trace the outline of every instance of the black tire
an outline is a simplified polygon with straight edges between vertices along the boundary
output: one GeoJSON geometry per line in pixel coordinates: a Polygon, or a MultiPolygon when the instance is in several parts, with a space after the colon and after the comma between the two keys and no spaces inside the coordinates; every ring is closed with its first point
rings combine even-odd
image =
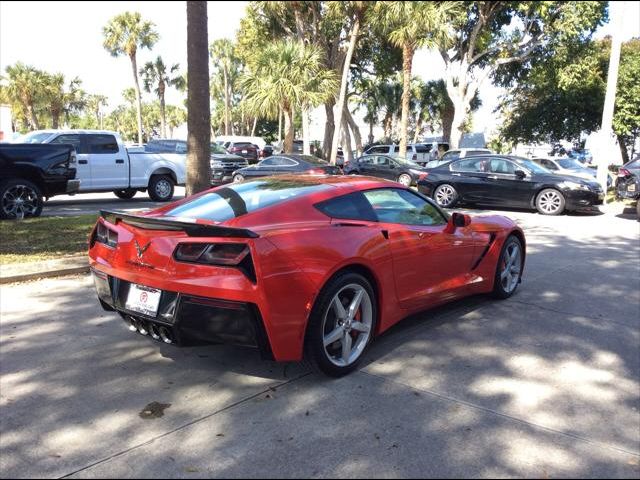
{"type": "Polygon", "coordinates": [[[452,185],[448,184],[441,184],[434,190],[433,194],[433,198],[439,206],[446,208],[452,208],[457,203],[458,199],[458,194],[456,190],[452,185]]]}
{"type": "Polygon", "coordinates": [[[493,298],[504,299],[511,297],[516,291],[521,281],[525,255],[520,241],[515,235],[510,235],[504,243],[497,263],[492,294],[493,298]],[[503,278],[503,274],[513,245],[519,250],[519,258],[518,265],[513,264],[518,268],[517,274],[511,271],[509,280],[503,278]],[[510,279],[514,283],[508,283],[510,279]]]}
{"type": "Polygon", "coordinates": [[[30,217],[37,217],[41,214],[44,204],[42,193],[39,187],[30,181],[17,179],[0,182],[0,219],[20,219],[30,217]]]}
{"type": "Polygon", "coordinates": [[[124,189],[120,190],[116,190],[113,192],[118,198],[123,199],[129,199],[133,198],[136,194],[138,190],[132,189],[124,189]]]}
{"type": "Polygon", "coordinates": [[[314,369],[332,377],[341,377],[351,372],[357,367],[373,337],[376,325],[377,305],[374,291],[369,281],[361,275],[354,272],[346,271],[335,276],[324,286],[315,303],[310,315],[305,338],[305,357],[314,369]],[[338,327],[339,320],[332,304],[335,298],[340,299],[344,310],[348,313],[348,307],[344,308],[345,301],[349,304],[355,297],[349,298],[352,286],[367,294],[368,298],[363,295],[354,319],[348,321],[348,330],[344,330],[347,320],[338,327]],[[344,335],[350,335],[351,351],[354,355],[347,365],[339,365],[334,362],[342,361],[331,355],[330,350],[341,356],[343,352],[344,335]],[[338,330],[342,329],[341,337],[325,347],[325,339],[327,334],[338,330]],[[368,335],[355,329],[356,322],[369,324],[368,335]],[[350,328],[353,320],[354,329],[350,328]],[[340,348],[336,345],[340,341],[340,348]]]}
{"type": "Polygon", "coordinates": [[[153,201],[162,202],[170,201],[173,197],[175,184],[172,178],[167,175],[152,175],[149,182],[148,192],[149,196],[153,201]]]}
{"type": "Polygon", "coordinates": [[[245,178],[242,174],[235,174],[233,177],[233,183],[240,183],[244,182],[245,178]]]}
{"type": "Polygon", "coordinates": [[[540,214],[553,216],[561,214],[565,209],[566,202],[562,192],[552,188],[548,188],[543,190],[537,195],[535,203],[536,209],[540,214]]]}

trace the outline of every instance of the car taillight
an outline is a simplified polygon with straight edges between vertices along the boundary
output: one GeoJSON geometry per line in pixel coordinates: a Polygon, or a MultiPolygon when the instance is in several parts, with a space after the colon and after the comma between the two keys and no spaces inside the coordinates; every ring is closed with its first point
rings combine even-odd
{"type": "Polygon", "coordinates": [[[631,174],[631,172],[625,168],[620,168],[618,172],[618,177],[623,177],[630,176],[631,174]]]}
{"type": "Polygon", "coordinates": [[[95,231],[95,235],[91,242],[92,246],[96,242],[100,243],[109,247],[113,248],[117,247],[118,239],[118,233],[110,229],[100,221],[97,226],[95,231]]]}
{"type": "Polygon", "coordinates": [[[184,262],[213,265],[232,266],[239,265],[249,253],[249,248],[246,244],[238,243],[181,243],[176,249],[174,255],[176,260],[184,262]]]}
{"type": "Polygon", "coordinates": [[[321,169],[312,169],[307,172],[309,174],[318,175],[322,175],[328,173],[321,169]]]}
{"type": "Polygon", "coordinates": [[[420,181],[426,178],[427,176],[428,178],[429,173],[421,173],[419,176],[418,181],[420,181]]]}

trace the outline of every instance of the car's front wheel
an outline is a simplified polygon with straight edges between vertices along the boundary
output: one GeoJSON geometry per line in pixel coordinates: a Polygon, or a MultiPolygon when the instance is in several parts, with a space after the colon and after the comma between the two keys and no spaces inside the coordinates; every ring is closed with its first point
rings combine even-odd
{"type": "Polygon", "coordinates": [[[565,197],[557,190],[550,188],[549,189],[545,189],[540,192],[536,199],[536,207],[539,213],[546,215],[559,215],[565,210],[565,197]]]}
{"type": "Polygon", "coordinates": [[[26,217],[37,217],[41,214],[44,204],[42,193],[38,186],[27,180],[18,179],[5,181],[0,184],[0,219],[22,219],[26,217]]]}
{"type": "Polygon", "coordinates": [[[457,201],[458,197],[458,193],[452,185],[446,184],[442,184],[437,187],[434,191],[434,199],[439,206],[447,208],[453,207],[457,201]]]}
{"type": "Polygon", "coordinates": [[[412,179],[410,175],[406,174],[401,174],[396,181],[406,187],[410,187],[412,183],[412,179]]]}
{"type": "Polygon", "coordinates": [[[344,272],[331,279],[318,296],[310,317],[305,342],[305,353],[312,366],[329,376],[338,377],[348,374],[355,369],[363,354],[372,339],[375,326],[377,311],[375,294],[369,281],[360,274],[352,272],[344,272]]]}

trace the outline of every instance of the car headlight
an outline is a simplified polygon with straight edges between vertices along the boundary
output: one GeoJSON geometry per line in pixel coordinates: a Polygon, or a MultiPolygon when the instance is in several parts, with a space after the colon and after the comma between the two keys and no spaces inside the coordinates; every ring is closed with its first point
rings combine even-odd
{"type": "Polygon", "coordinates": [[[573,190],[582,190],[589,191],[590,189],[588,185],[570,181],[565,181],[560,184],[561,187],[573,190]]]}

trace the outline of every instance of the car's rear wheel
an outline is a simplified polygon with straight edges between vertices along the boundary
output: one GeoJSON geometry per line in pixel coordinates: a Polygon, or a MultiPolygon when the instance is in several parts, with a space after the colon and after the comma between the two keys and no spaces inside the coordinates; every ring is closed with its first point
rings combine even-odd
{"type": "Polygon", "coordinates": [[[116,190],[113,192],[118,198],[123,199],[129,199],[133,198],[136,194],[138,190],[132,189],[124,189],[120,190],[116,190]]]}
{"type": "Polygon", "coordinates": [[[4,181],[0,185],[0,218],[5,219],[22,219],[26,217],[37,217],[41,214],[44,203],[41,191],[36,185],[29,181],[20,179],[4,181]]]}
{"type": "Polygon", "coordinates": [[[348,374],[355,369],[372,339],[375,326],[377,311],[375,295],[372,286],[366,278],[354,272],[346,272],[337,275],[324,287],[317,299],[310,316],[305,343],[305,353],[312,366],[329,376],[338,377],[348,374]]]}
{"type": "Polygon", "coordinates": [[[434,199],[439,206],[447,208],[454,206],[458,199],[458,193],[452,185],[446,184],[442,184],[437,187],[434,192],[434,199]]]}
{"type": "Polygon", "coordinates": [[[406,174],[401,174],[396,181],[406,187],[410,187],[412,183],[412,179],[410,175],[406,174]]]}
{"type": "Polygon", "coordinates": [[[521,280],[523,266],[524,254],[521,242],[515,235],[510,235],[503,245],[496,270],[494,282],[493,296],[497,298],[504,299],[508,298],[514,294],[521,280]]]}
{"type": "Polygon", "coordinates": [[[242,174],[237,174],[233,176],[233,182],[236,183],[240,183],[244,182],[245,178],[242,174]]]}
{"type": "Polygon", "coordinates": [[[170,176],[164,175],[153,175],[150,180],[148,189],[149,197],[154,201],[162,202],[171,200],[174,193],[174,183],[170,176]]]}
{"type": "Polygon", "coordinates": [[[558,215],[564,211],[565,207],[565,197],[557,190],[549,188],[550,189],[545,189],[540,192],[536,199],[536,207],[539,213],[546,215],[558,215]]]}

